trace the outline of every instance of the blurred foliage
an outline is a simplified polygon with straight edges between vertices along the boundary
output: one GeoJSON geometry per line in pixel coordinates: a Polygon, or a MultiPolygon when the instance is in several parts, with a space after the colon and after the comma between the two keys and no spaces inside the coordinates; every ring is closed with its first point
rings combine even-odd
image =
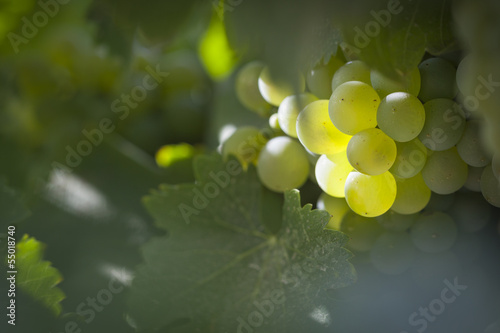
{"type": "MultiPolygon", "coordinates": [[[[47,245],[45,256],[65,279],[58,286],[67,297],[61,302],[62,312],[57,321],[32,292],[19,291],[19,330],[25,332],[64,330],[67,321],[76,321],[83,332],[133,331],[123,317],[128,311],[127,288],[90,324],[75,313],[79,304],[106,286],[117,271],[132,273],[142,261],[141,248],[156,235],[167,243],[170,230],[158,230],[141,203],[141,198],[160,183],[181,184],[195,182],[192,161],[199,152],[215,150],[224,136],[243,124],[267,128],[267,120],[245,109],[236,98],[234,90],[235,73],[247,61],[258,59],[270,66],[273,75],[284,76],[298,70],[304,72],[334,56],[365,60],[369,65],[395,77],[414,68],[423,56],[438,55],[458,64],[463,50],[471,55],[467,90],[462,98],[475,95],[478,75],[500,82],[498,56],[500,49],[499,3],[494,0],[476,1],[426,0],[386,0],[238,1],[80,0],[61,4],[56,1],[0,0],[0,210],[0,234],[3,241],[6,226],[15,223],[19,236],[26,233],[47,245]],[[391,14],[389,23],[385,24],[383,13],[396,4],[403,8],[398,14],[391,14]],[[380,33],[369,32],[378,25],[380,33]]],[[[394,279],[358,284],[373,300],[366,309],[357,307],[357,301],[331,300],[330,308],[358,316],[356,326],[385,319],[378,302],[383,285],[407,295],[410,287],[398,285],[394,279]]],[[[493,150],[500,152],[500,93],[496,86],[489,99],[479,101],[478,111],[487,118],[485,136],[493,150]]],[[[263,192],[262,196],[273,208],[265,219],[277,220],[281,203],[273,194],[263,192]]],[[[318,187],[309,182],[300,195],[306,203],[316,200],[318,187]]],[[[336,329],[353,330],[351,316],[336,315],[336,329]]],[[[27,241],[21,244],[37,245],[29,249],[39,254],[39,244],[27,241]]],[[[400,318],[414,310],[402,307],[400,318]]],[[[474,285],[482,296],[481,281],[474,285]]],[[[4,278],[0,285],[4,291],[6,282],[4,278]]],[[[478,331],[469,324],[468,331],[478,331]]],[[[484,310],[482,317],[492,316],[484,310]]]]}

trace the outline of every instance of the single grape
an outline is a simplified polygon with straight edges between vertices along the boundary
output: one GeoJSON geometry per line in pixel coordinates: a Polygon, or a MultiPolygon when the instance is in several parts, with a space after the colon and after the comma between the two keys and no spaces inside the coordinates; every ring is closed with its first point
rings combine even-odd
{"type": "Polygon", "coordinates": [[[500,182],[495,176],[492,169],[491,164],[485,167],[483,172],[481,176],[481,181],[480,185],[481,187],[481,191],[485,199],[492,205],[496,207],[500,207],[500,182]]]}
{"type": "Polygon", "coordinates": [[[418,96],[420,89],[420,73],[418,67],[416,67],[405,75],[400,76],[396,78],[389,77],[376,70],[371,70],[370,75],[371,84],[381,98],[383,98],[392,93],[399,92],[405,92],[409,93],[414,96],[418,96]]]}
{"type": "Polygon", "coordinates": [[[306,79],[307,86],[313,94],[321,99],[329,99],[332,93],[331,84],[333,77],[334,73],[345,63],[336,57],[332,57],[327,65],[321,64],[310,70],[307,74],[306,79]]]}
{"type": "Polygon", "coordinates": [[[272,139],[263,147],[258,158],[257,167],[257,173],[262,183],[269,189],[276,192],[283,192],[287,190],[301,187],[307,179],[309,174],[309,163],[307,154],[301,145],[293,139],[285,136],[280,136],[272,139]]]}
{"type": "Polygon", "coordinates": [[[282,130],[288,135],[292,137],[297,138],[296,126],[297,118],[300,112],[309,104],[319,99],[317,97],[309,93],[301,93],[303,94],[292,95],[285,98],[280,105],[278,109],[278,116],[279,124],[282,130]]]}
{"type": "Polygon", "coordinates": [[[346,82],[353,81],[359,81],[371,85],[370,76],[370,69],[367,64],[359,60],[355,60],[346,63],[337,70],[333,76],[331,84],[332,92],[335,92],[336,88],[342,84],[346,82]]]}
{"type": "Polygon", "coordinates": [[[222,149],[222,154],[225,160],[231,155],[235,156],[239,161],[242,166],[246,169],[249,163],[255,163],[262,148],[266,144],[267,140],[259,130],[258,128],[251,126],[245,126],[239,128],[223,142],[222,149]]]}
{"type": "Polygon", "coordinates": [[[450,148],[454,146],[458,143],[462,136],[466,123],[463,112],[458,104],[449,99],[440,98],[438,99],[430,100],[424,104],[425,112],[425,123],[423,128],[418,136],[421,142],[429,149],[435,151],[442,151],[450,148]]]}
{"type": "Polygon", "coordinates": [[[329,108],[329,113],[331,120],[336,127],[345,134],[352,135],[365,129],[373,128],[377,126],[377,109],[380,103],[380,99],[378,95],[372,87],[365,83],[357,81],[349,81],[339,86],[333,93],[330,99],[329,108]]]}
{"type": "Polygon", "coordinates": [[[398,275],[403,273],[411,267],[417,255],[417,251],[412,242],[408,233],[404,232],[397,232],[385,231],[377,240],[371,250],[370,255],[371,261],[375,268],[382,273],[390,275],[398,275]]]}
{"type": "Polygon", "coordinates": [[[281,127],[280,126],[278,118],[278,114],[277,113],[273,113],[269,118],[269,125],[271,128],[272,129],[278,132],[282,131],[281,127]]]}
{"type": "Polygon", "coordinates": [[[383,229],[374,218],[369,218],[361,216],[349,210],[342,219],[340,231],[348,235],[350,239],[346,246],[349,249],[356,252],[365,252],[370,250],[377,239],[383,231],[383,229]]]}
{"type": "Polygon", "coordinates": [[[468,176],[465,184],[464,185],[465,188],[471,191],[477,192],[481,192],[481,188],[480,184],[481,178],[482,172],[483,174],[484,167],[478,168],[469,166],[468,169],[468,176]]]}
{"type": "Polygon", "coordinates": [[[414,176],[420,172],[423,168],[427,160],[427,148],[422,144],[418,138],[416,138],[408,142],[396,142],[397,152],[396,158],[394,163],[389,170],[392,174],[398,177],[403,178],[410,178],[414,176]]]}
{"type": "Polygon", "coordinates": [[[270,104],[278,107],[287,96],[303,92],[305,89],[305,78],[299,73],[285,77],[277,77],[271,76],[271,73],[268,67],[265,67],[259,76],[258,83],[259,90],[263,98],[270,104]]]}
{"type": "Polygon", "coordinates": [[[484,228],[489,221],[492,215],[491,207],[484,199],[480,193],[466,193],[458,193],[455,202],[450,210],[450,214],[457,223],[460,229],[466,232],[476,232],[484,228]]]}
{"type": "Polygon", "coordinates": [[[356,171],[352,171],[347,178],[345,186],[345,194],[346,200],[350,208],[359,215],[367,217],[374,217],[379,216],[387,212],[395,201],[397,188],[395,179],[388,171],[380,175],[372,176],[366,175],[356,171]]]}
{"type": "Polygon", "coordinates": [[[356,133],[350,140],[347,146],[347,157],[351,165],[359,172],[369,175],[379,175],[389,170],[393,164],[396,158],[397,150],[395,142],[392,139],[379,129],[375,128],[371,128],[356,133]]]}
{"type": "Polygon", "coordinates": [[[311,103],[304,108],[299,114],[296,125],[296,129],[297,135],[302,145],[312,152],[318,154],[334,154],[345,150],[350,138],[350,136],[341,132],[334,126],[329,117],[328,108],[329,100],[319,100],[311,103]]]}
{"type": "Polygon", "coordinates": [[[441,194],[449,194],[457,191],[466,183],[468,172],[468,166],[459,156],[455,147],[444,151],[434,152],[428,156],[427,161],[422,171],[423,178],[428,187],[434,192],[441,194]]]}
{"type": "Polygon", "coordinates": [[[346,213],[350,211],[349,207],[346,202],[344,198],[339,198],[333,197],[324,192],[318,198],[317,206],[318,209],[322,209],[327,211],[331,216],[326,228],[336,230],[340,230],[340,226],[343,218],[346,213]]]}
{"type": "Polygon", "coordinates": [[[481,121],[472,119],[467,121],[464,132],[460,140],[457,145],[457,150],[461,158],[469,165],[475,167],[483,167],[491,163],[491,156],[486,150],[482,143],[481,136],[481,121]]]}
{"type": "Polygon", "coordinates": [[[458,233],[456,224],[450,216],[441,212],[426,212],[420,214],[410,231],[411,238],[416,247],[423,252],[432,253],[437,253],[449,250],[454,244],[457,238],[458,233]]]}
{"type": "Polygon", "coordinates": [[[430,200],[428,204],[425,208],[426,211],[441,211],[443,212],[449,210],[452,206],[455,200],[455,198],[456,194],[454,193],[444,195],[433,192],[431,192],[431,196],[430,200]]]}
{"type": "Polygon", "coordinates": [[[347,177],[353,168],[349,163],[346,156],[345,151],[343,151],[336,154],[328,155],[322,155],[318,160],[315,167],[315,174],[317,182],[321,189],[326,193],[331,196],[342,198],[345,197],[344,190],[347,177]]]}
{"type": "Polygon", "coordinates": [[[258,81],[261,73],[264,67],[264,64],[258,61],[252,61],[241,68],[236,77],[236,82],[235,84],[237,97],[243,106],[263,116],[266,116],[270,113],[272,106],[264,100],[259,90],[258,81]]]}
{"type": "Polygon", "coordinates": [[[447,61],[440,58],[429,58],[421,63],[418,67],[420,72],[421,82],[420,92],[418,98],[424,102],[437,98],[445,98],[452,99],[457,95],[456,76],[456,70],[454,66],[447,61]]]}
{"type": "Polygon", "coordinates": [[[396,200],[390,209],[400,214],[413,214],[418,212],[425,208],[429,201],[431,196],[431,190],[426,185],[421,174],[420,173],[413,177],[406,179],[396,178],[397,190],[396,200]]]}
{"type": "Polygon", "coordinates": [[[402,92],[396,92],[388,95],[382,100],[378,108],[377,115],[377,121],[379,128],[396,141],[403,142],[407,142],[417,137],[424,127],[425,119],[425,111],[424,107],[418,98],[408,93],[402,92]]]}
{"type": "Polygon", "coordinates": [[[394,231],[404,231],[410,228],[413,224],[417,218],[418,214],[409,214],[405,215],[397,213],[391,209],[383,215],[376,217],[377,220],[381,226],[387,230],[394,231]]]}

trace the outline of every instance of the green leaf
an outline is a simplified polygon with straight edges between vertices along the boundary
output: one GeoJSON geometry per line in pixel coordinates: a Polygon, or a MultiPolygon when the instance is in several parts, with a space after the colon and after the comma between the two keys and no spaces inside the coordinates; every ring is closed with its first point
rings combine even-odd
{"type": "Polygon", "coordinates": [[[16,280],[18,288],[51,310],[54,315],[59,315],[62,309],[60,303],[65,297],[64,291],[55,286],[61,282],[62,278],[61,274],[56,268],[52,267],[50,262],[42,260],[44,245],[35,239],[24,235],[21,241],[16,244],[16,266],[18,271],[16,280]]]}
{"type": "Polygon", "coordinates": [[[455,50],[458,46],[454,31],[455,26],[453,21],[451,9],[452,0],[426,0],[422,5],[425,10],[421,11],[422,21],[421,25],[426,37],[426,50],[431,54],[438,55],[455,50]]]}
{"type": "Polygon", "coordinates": [[[175,186],[163,185],[144,200],[146,207],[155,219],[157,226],[169,231],[169,237],[154,239],[143,247],[144,263],[137,270],[130,294],[130,315],[142,331],[154,331],[179,326],[177,332],[228,332],[237,330],[239,323],[257,310],[256,304],[268,306],[265,319],[259,332],[272,332],[285,329],[292,331],[319,323],[311,318],[312,312],[325,314],[323,324],[328,324],[328,315],[324,306],[327,289],[342,287],[353,282],[355,278],[353,266],[347,261],[352,254],[343,248],[348,238],[342,233],[324,229],[330,217],[325,211],[311,210],[311,205],[301,206],[298,190],[287,191],[283,207],[275,203],[279,195],[267,192],[260,183],[253,167],[244,173],[235,159],[223,164],[219,156],[199,156],[195,161],[196,183],[175,186]],[[281,226],[268,217],[279,218],[281,226]]]}
{"type": "Polygon", "coordinates": [[[451,12],[451,0],[411,0],[391,1],[380,0],[378,1],[365,1],[356,7],[356,16],[340,19],[340,24],[344,36],[343,48],[351,58],[358,58],[366,62],[371,66],[390,76],[399,76],[409,72],[419,64],[426,50],[431,54],[438,55],[454,50],[457,45],[453,30],[453,22],[451,12]]]}
{"type": "Polygon", "coordinates": [[[418,65],[424,54],[426,45],[425,34],[419,23],[419,15],[420,1],[391,1],[365,2],[358,11],[358,15],[342,22],[342,29],[344,40],[342,46],[347,55],[353,58],[357,57],[366,62],[372,67],[391,76],[407,73],[418,65]],[[390,3],[399,4],[391,7],[390,3]]]}
{"type": "Polygon", "coordinates": [[[273,69],[273,73],[278,76],[294,70],[306,70],[311,68],[322,61],[327,62],[332,55],[336,55],[341,36],[339,30],[333,26],[331,14],[334,10],[336,4],[323,0],[293,1],[279,0],[273,1],[256,0],[252,1],[225,2],[223,7],[218,8],[223,14],[229,40],[232,46],[248,58],[257,58],[263,61],[273,69]]]}

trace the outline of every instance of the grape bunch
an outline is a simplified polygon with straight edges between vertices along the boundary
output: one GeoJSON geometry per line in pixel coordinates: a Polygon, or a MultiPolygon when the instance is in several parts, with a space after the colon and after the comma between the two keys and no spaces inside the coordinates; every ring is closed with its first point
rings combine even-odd
{"type": "Polygon", "coordinates": [[[236,78],[236,95],[245,107],[269,119],[270,130],[266,133],[254,127],[240,128],[223,143],[223,156],[235,155],[243,165],[255,164],[261,182],[272,191],[280,192],[300,187],[309,179],[317,184],[323,192],[318,207],[326,209],[333,215],[329,227],[338,229],[342,220],[338,215],[354,213],[364,218],[380,217],[386,214],[411,215],[422,211],[429,203],[432,195],[450,195],[464,188],[469,191],[480,192],[490,204],[500,208],[500,156],[494,156],[484,144],[481,135],[484,120],[475,112],[469,111],[460,104],[461,64],[456,68],[450,61],[430,56],[408,73],[397,77],[388,77],[359,60],[347,61],[340,55],[331,58],[327,64],[320,64],[303,75],[297,71],[284,76],[273,75],[270,68],[257,61],[250,62],[241,68],[236,78]],[[334,202],[332,210],[320,202],[334,202]]]}

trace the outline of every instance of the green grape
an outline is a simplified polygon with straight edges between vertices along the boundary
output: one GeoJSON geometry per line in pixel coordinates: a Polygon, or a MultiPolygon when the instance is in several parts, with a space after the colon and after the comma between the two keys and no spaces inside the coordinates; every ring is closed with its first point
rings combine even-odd
{"type": "Polygon", "coordinates": [[[276,192],[283,192],[287,190],[301,187],[307,180],[309,173],[309,163],[306,151],[303,148],[298,142],[291,138],[283,136],[272,138],[263,148],[258,158],[257,167],[257,173],[262,183],[269,189],[276,192]]]}
{"type": "Polygon", "coordinates": [[[449,194],[457,191],[466,183],[468,171],[468,166],[459,156],[455,147],[444,151],[435,152],[427,157],[427,161],[422,171],[422,175],[427,186],[434,192],[441,194],[449,194]]]}
{"type": "Polygon", "coordinates": [[[410,178],[421,172],[427,160],[427,151],[426,147],[422,144],[418,138],[416,138],[408,142],[396,142],[397,152],[396,158],[394,163],[389,170],[392,174],[400,178],[410,178]]]}
{"type": "Polygon", "coordinates": [[[334,126],[329,117],[328,108],[329,100],[319,100],[311,103],[304,108],[298,115],[296,126],[297,135],[302,145],[312,152],[318,154],[334,154],[339,152],[345,150],[350,138],[350,136],[341,132],[334,126]]]}
{"type": "Polygon", "coordinates": [[[292,95],[285,98],[280,105],[278,109],[278,118],[281,129],[288,135],[292,137],[297,138],[296,126],[297,118],[300,112],[309,104],[319,99],[317,97],[309,93],[301,93],[303,94],[292,95]]]}
{"type": "Polygon", "coordinates": [[[492,169],[494,174],[496,178],[500,181],[500,152],[498,152],[493,156],[492,161],[492,169]]]}
{"type": "Polygon", "coordinates": [[[264,99],[266,101],[270,104],[278,107],[286,97],[293,94],[302,93],[305,89],[305,79],[299,72],[297,75],[288,77],[272,77],[269,68],[265,67],[262,71],[259,77],[258,82],[259,91],[264,99]]]}
{"type": "Polygon", "coordinates": [[[461,265],[457,255],[450,251],[446,251],[438,253],[427,253],[419,252],[411,269],[411,274],[414,281],[423,289],[427,291],[434,290],[438,291],[442,289],[443,281],[444,277],[459,276],[461,272],[461,265]]]}
{"type": "Polygon", "coordinates": [[[396,141],[403,142],[407,142],[417,137],[424,127],[425,119],[425,109],[421,102],[414,96],[408,93],[402,92],[396,92],[388,95],[382,100],[378,108],[377,115],[377,121],[379,128],[396,141]]]}
{"type": "Polygon", "coordinates": [[[239,128],[229,137],[223,142],[222,149],[222,155],[226,160],[231,155],[235,156],[239,161],[242,166],[246,169],[249,163],[254,163],[257,161],[258,155],[263,146],[266,144],[267,140],[257,128],[252,126],[245,126],[239,128]]]}
{"type": "Polygon", "coordinates": [[[480,193],[466,193],[458,193],[455,202],[450,210],[450,214],[457,223],[460,229],[466,232],[476,232],[484,228],[488,223],[492,215],[491,207],[484,199],[480,193]]]}
{"type": "Polygon", "coordinates": [[[392,93],[399,92],[405,92],[409,93],[414,96],[418,96],[420,89],[420,74],[419,70],[416,66],[415,68],[407,73],[407,74],[396,79],[386,76],[380,72],[375,70],[371,70],[370,75],[371,84],[378,94],[382,98],[392,93]]]}
{"type": "Polygon", "coordinates": [[[258,61],[252,61],[241,68],[236,77],[235,85],[237,97],[243,106],[263,116],[267,116],[271,110],[271,105],[265,101],[260,92],[258,83],[260,75],[264,67],[264,64],[258,61]]]}
{"type": "Polygon", "coordinates": [[[426,212],[420,214],[410,231],[411,238],[416,247],[423,252],[430,253],[437,253],[449,250],[455,243],[458,234],[457,227],[453,219],[448,215],[442,212],[426,212]]]}
{"type": "Polygon", "coordinates": [[[481,125],[480,121],[472,119],[467,121],[463,135],[457,145],[457,150],[461,158],[469,165],[475,167],[483,167],[487,165],[491,162],[491,156],[486,151],[482,144],[480,135],[481,125]]]}
{"type": "Polygon", "coordinates": [[[280,126],[278,118],[278,114],[277,113],[273,113],[269,118],[269,125],[271,128],[272,129],[279,132],[283,130],[281,128],[280,126]]]}
{"type": "Polygon", "coordinates": [[[431,58],[422,62],[418,67],[420,72],[421,84],[420,92],[418,97],[423,103],[433,99],[440,98],[452,99],[457,95],[456,76],[456,69],[452,64],[445,60],[438,58],[431,58]]]}
{"type": "Polygon", "coordinates": [[[352,210],[358,214],[367,217],[374,217],[379,216],[387,212],[395,201],[397,188],[395,179],[388,171],[380,175],[372,176],[366,175],[356,171],[352,171],[347,178],[345,186],[345,195],[347,203],[352,210]]]}
{"type": "Polygon", "coordinates": [[[452,206],[455,200],[455,193],[448,194],[444,195],[433,192],[432,191],[430,200],[428,204],[425,209],[427,211],[445,211],[449,210],[452,206]]]}
{"type": "Polygon", "coordinates": [[[376,218],[379,223],[384,229],[392,231],[404,231],[410,228],[413,224],[417,218],[418,214],[409,214],[405,215],[397,213],[392,210],[390,210],[384,214],[377,217],[376,218]]]}
{"type": "Polygon", "coordinates": [[[423,144],[429,149],[435,151],[440,151],[448,149],[456,145],[462,136],[466,123],[463,113],[458,104],[449,99],[440,98],[429,101],[424,104],[425,112],[425,123],[423,128],[418,137],[423,144]]]}
{"type": "Polygon", "coordinates": [[[350,239],[346,246],[349,249],[358,252],[365,252],[370,250],[379,236],[383,232],[383,228],[378,223],[376,219],[363,217],[349,210],[342,219],[340,231],[348,235],[350,239]]]}
{"type": "Polygon", "coordinates": [[[397,148],[395,142],[388,136],[378,128],[371,128],[357,133],[351,138],[347,146],[347,157],[351,165],[359,172],[369,175],[379,175],[389,170],[395,161],[397,153],[397,148]]]}
{"type": "Polygon", "coordinates": [[[484,167],[478,168],[469,166],[468,169],[468,176],[465,184],[464,185],[465,188],[471,191],[477,192],[481,192],[480,182],[482,173],[483,173],[484,167]]]}
{"type": "Polygon", "coordinates": [[[474,93],[470,86],[471,84],[470,78],[475,74],[471,71],[474,63],[474,60],[471,55],[467,55],[462,59],[457,68],[456,73],[456,83],[461,93],[466,96],[471,95],[471,92],[474,93]]]}
{"type": "Polygon", "coordinates": [[[370,78],[370,69],[367,64],[359,60],[355,60],[346,63],[337,70],[333,76],[331,84],[332,92],[334,92],[341,85],[346,82],[353,81],[359,81],[371,85],[370,78]]]}
{"type": "Polygon", "coordinates": [[[350,210],[344,198],[339,198],[333,197],[324,192],[319,196],[316,207],[319,209],[322,209],[327,211],[331,216],[326,228],[336,230],[340,230],[341,223],[343,218],[350,210]]]}
{"type": "Polygon", "coordinates": [[[315,67],[308,72],[306,76],[306,81],[308,89],[316,96],[322,99],[329,99],[332,93],[331,86],[332,79],[334,74],[344,63],[336,57],[332,57],[327,65],[322,64],[315,67]]]}
{"type": "Polygon", "coordinates": [[[382,273],[389,275],[398,275],[403,273],[411,267],[417,255],[417,251],[412,242],[408,233],[404,232],[399,232],[385,231],[377,240],[371,250],[370,255],[371,262],[376,269],[382,273]]]}
{"type": "Polygon", "coordinates": [[[483,172],[481,176],[481,180],[480,184],[482,193],[485,199],[492,205],[496,207],[500,207],[500,182],[495,176],[492,169],[491,165],[485,167],[483,172]]]}
{"type": "Polygon", "coordinates": [[[352,170],[352,167],[349,163],[346,156],[345,151],[343,151],[336,154],[328,155],[322,155],[318,160],[315,167],[315,174],[317,182],[321,189],[326,193],[331,196],[342,198],[345,196],[344,189],[347,177],[352,170]]]}
{"type": "Polygon", "coordinates": [[[378,95],[372,87],[365,83],[357,81],[351,81],[342,84],[334,91],[330,99],[329,108],[329,113],[331,120],[336,127],[345,134],[352,135],[365,129],[373,128],[377,126],[377,109],[380,103],[380,99],[378,95]]]}
{"type": "Polygon", "coordinates": [[[420,173],[413,177],[406,179],[402,179],[396,178],[397,190],[396,200],[390,209],[400,214],[413,214],[418,212],[425,208],[429,201],[431,196],[431,190],[426,185],[421,174],[420,173]]]}

